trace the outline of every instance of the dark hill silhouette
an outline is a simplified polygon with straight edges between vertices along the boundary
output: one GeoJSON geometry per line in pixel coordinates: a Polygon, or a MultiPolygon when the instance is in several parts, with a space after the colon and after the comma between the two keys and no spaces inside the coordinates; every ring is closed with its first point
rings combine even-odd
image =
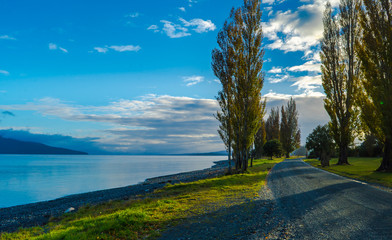
{"type": "Polygon", "coordinates": [[[52,147],[44,144],[33,142],[22,141],[13,139],[5,138],[4,138],[0,136],[0,154],[53,154],[76,155],[86,155],[87,153],[79,151],[71,150],[63,148],[52,147]]]}

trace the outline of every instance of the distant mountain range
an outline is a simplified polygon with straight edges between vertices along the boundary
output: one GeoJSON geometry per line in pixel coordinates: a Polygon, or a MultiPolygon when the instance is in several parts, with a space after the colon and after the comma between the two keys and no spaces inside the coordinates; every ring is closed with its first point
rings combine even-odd
{"type": "Polygon", "coordinates": [[[0,136],[0,154],[52,154],[75,155],[85,155],[88,153],[62,148],[52,147],[44,144],[33,142],[22,141],[13,139],[5,138],[4,138],[0,136]]]}
{"type": "Polygon", "coordinates": [[[227,157],[227,152],[225,151],[219,151],[217,152],[201,153],[196,153],[180,154],[176,154],[179,155],[185,155],[200,156],[221,156],[226,155],[227,157]]]}

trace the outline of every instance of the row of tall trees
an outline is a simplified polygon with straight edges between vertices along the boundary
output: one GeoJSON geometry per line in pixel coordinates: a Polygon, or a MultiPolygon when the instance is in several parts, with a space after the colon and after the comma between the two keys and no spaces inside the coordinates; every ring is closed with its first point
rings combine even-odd
{"type": "Polygon", "coordinates": [[[358,130],[364,132],[369,132],[384,144],[383,159],[378,171],[392,171],[392,165],[392,2],[388,0],[341,0],[338,13],[334,16],[330,3],[326,5],[323,21],[324,27],[324,35],[321,45],[322,79],[323,86],[326,94],[325,107],[331,119],[329,126],[332,137],[338,146],[339,158],[338,164],[348,164],[348,147],[355,137],[354,133],[358,130]]]}
{"type": "Polygon", "coordinates": [[[217,97],[221,110],[217,112],[216,117],[220,123],[218,132],[228,150],[229,162],[231,155],[235,155],[235,169],[247,170],[250,149],[254,142],[255,136],[261,125],[264,114],[265,104],[261,97],[261,90],[263,86],[263,75],[262,71],[264,51],[262,45],[263,38],[261,20],[262,13],[260,8],[261,4],[260,0],[244,0],[243,6],[236,9],[232,9],[230,17],[219,32],[217,40],[219,48],[212,51],[212,68],[214,73],[221,82],[222,88],[217,97]]]}
{"type": "Polygon", "coordinates": [[[298,112],[296,108],[296,102],[292,98],[288,101],[287,106],[272,108],[268,117],[265,123],[263,122],[261,127],[256,135],[255,144],[255,151],[257,157],[262,157],[264,148],[263,147],[265,143],[270,141],[277,140],[281,144],[282,150],[286,157],[289,157],[289,154],[300,146],[300,132],[298,122],[298,112]]]}

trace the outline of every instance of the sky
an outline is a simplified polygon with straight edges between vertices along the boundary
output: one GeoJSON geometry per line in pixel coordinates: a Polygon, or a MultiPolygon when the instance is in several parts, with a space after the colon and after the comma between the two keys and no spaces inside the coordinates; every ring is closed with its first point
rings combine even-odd
{"type": "MultiPolygon", "coordinates": [[[[230,14],[231,8],[242,6],[242,0],[153,0],[149,1],[103,0],[66,1],[40,0],[0,0],[0,107],[1,111],[0,134],[5,137],[41,142],[55,147],[66,147],[95,154],[134,154],[157,153],[171,154],[220,151],[225,149],[217,133],[218,122],[213,115],[219,109],[215,97],[221,86],[211,69],[211,51],[217,47],[216,36],[230,14]]],[[[264,44],[265,51],[263,70],[265,74],[262,96],[267,98],[267,117],[270,108],[285,104],[292,96],[297,102],[302,145],[306,140],[306,136],[318,125],[329,121],[323,106],[324,92],[321,85],[319,52],[322,33],[322,16],[326,0],[262,0],[264,44]]],[[[332,7],[337,7],[338,0],[331,0],[332,7]]]]}

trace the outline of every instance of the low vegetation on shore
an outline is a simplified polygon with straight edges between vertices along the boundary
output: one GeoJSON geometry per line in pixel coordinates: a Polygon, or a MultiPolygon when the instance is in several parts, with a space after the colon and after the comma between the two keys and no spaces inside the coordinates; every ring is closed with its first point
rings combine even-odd
{"type": "Polygon", "coordinates": [[[349,158],[350,165],[336,165],[339,159],[335,158],[331,159],[331,165],[326,167],[321,167],[319,160],[315,159],[308,159],[304,161],[314,166],[320,168],[327,171],[351,178],[360,180],[372,183],[376,183],[388,187],[392,187],[392,177],[391,173],[379,172],[374,171],[379,167],[382,158],[356,158],[352,157],[354,158],[349,158]]]}
{"type": "Polygon", "coordinates": [[[254,161],[254,166],[243,174],[228,175],[216,178],[207,179],[194,182],[171,185],[169,184],[163,188],[138,199],[109,202],[94,206],[86,206],[73,213],[69,213],[59,218],[53,219],[45,226],[25,229],[21,229],[14,233],[2,233],[0,239],[4,240],[9,239],[146,239],[153,239],[159,236],[164,229],[190,217],[199,215],[240,204],[258,197],[259,192],[264,184],[269,170],[277,163],[284,160],[280,158],[272,160],[260,159],[254,161]]]}

